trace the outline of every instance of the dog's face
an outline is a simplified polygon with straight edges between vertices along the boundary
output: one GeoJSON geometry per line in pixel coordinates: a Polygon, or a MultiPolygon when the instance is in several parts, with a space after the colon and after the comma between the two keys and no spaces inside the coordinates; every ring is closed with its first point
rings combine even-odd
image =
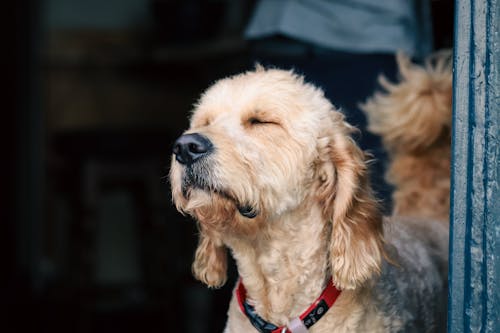
{"type": "MultiPolygon", "coordinates": [[[[247,219],[246,226],[263,218],[270,219],[297,208],[304,200],[313,183],[317,169],[319,137],[326,120],[330,124],[331,106],[314,87],[305,85],[295,76],[288,72],[273,70],[254,72],[220,81],[203,95],[192,117],[190,129],[175,143],[174,151],[176,155],[172,165],[171,180],[174,187],[174,198],[180,209],[196,216],[201,207],[208,205],[213,212],[213,204],[224,205],[224,210],[238,220],[247,219]]],[[[228,223],[227,218],[221,219],[218,224],[228,223]]]]}
{"type": "MultiPolygon", "coordinates": [[[[266,225],[286,214],[293,214],[298,210],[310,209],[310,205],[319,205],[324,213],[324,223],[331,222],[349,235],[344,240],[358,233],[363,237],[362,233],[379,232],[378,226],[369,232],[359,226],[372,224],[356,224],[356,216],[349,216],[358,199],[365,203],[372,203],[364,197],[371,194],[366,189],[364,156],[349,137],[351,127],[344,122],[343,118],[324,97],[322,91],[303,82],[302,78],[290,72],[257,68],[256,71],[221,80],[204,93],[194,111],[189,129],[175,142],[170,176],[174,201],[179,210],[192,216],[198,221],[201,232],[200,243],[193,267],[198,278],[210,285],[217,286],[224,282],[225,254],[221,249],[228,234],[237,237],[255,237],[266,225]],[[354,225],[354,229],[341,226],[340,221],[346,218],[354,225]]],[[[331,252],[346,252],[347,246],[339,243],[332,247],[331,252]]],[[[347,264],[344,257],[337,263],[345,268],[347,264]]],[[[360,210],[358,214],[367,215],[365,211],[360,210]]]]}

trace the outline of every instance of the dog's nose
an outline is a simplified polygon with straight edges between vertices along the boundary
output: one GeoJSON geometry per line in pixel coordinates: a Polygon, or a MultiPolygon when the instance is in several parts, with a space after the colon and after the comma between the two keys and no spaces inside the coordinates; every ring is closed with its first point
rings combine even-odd
{"type": "Polygon", "coordinates": [[[193,134],[186,134],[179,137],[174,144],[173,151],[175,155],[177,161],[182,164],[189,165],[195,162],[202,157],[208,154],[212,151],[213,146],[210,140],[203,136],[194,132],[193,134]]]}

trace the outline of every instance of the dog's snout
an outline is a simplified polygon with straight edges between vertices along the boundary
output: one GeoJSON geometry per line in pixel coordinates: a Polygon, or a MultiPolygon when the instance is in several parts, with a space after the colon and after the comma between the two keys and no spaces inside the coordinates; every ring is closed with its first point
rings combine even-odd
{"type": "Polygon", "coordinates": [[[202,157],[208,154],[212,151],[213,147],[211,141],[207,138],[197,133],[191,134],[186,134],[179,137],[174,144],[173,151],[177,161],[182,164],[189,165],[195,162],[202,157]]]}

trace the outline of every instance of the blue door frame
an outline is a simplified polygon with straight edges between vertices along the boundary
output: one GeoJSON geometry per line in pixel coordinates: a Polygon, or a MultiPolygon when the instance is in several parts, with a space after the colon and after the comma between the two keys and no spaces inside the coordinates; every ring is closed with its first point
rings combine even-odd
{"type": "Polygon", "coordinates": [[[500,83],[500,34],[499,30],[500,2],[496,0],[456,0],[454,61],[453,144],[450,226],[450,253],[448,331],[453,333],[466,332],[500,332],[500,248],[499,244],[500,228],[500,202],[498,176],[500,172],[499,153],[500,83]]]}

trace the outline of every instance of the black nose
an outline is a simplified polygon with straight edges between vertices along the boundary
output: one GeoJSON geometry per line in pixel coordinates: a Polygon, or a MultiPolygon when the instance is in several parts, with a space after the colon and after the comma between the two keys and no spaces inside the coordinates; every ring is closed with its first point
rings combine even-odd
{"type": "Polygon", "coordinates": [[[209,139],[197,133],[191,134],[186,134],[179,137],[174,144],[173,151],[175,155],[177,161],[182,164],[189,165],[195,162],[202,157],[208,154],[212,151],[213,146],[209,139]]]}

